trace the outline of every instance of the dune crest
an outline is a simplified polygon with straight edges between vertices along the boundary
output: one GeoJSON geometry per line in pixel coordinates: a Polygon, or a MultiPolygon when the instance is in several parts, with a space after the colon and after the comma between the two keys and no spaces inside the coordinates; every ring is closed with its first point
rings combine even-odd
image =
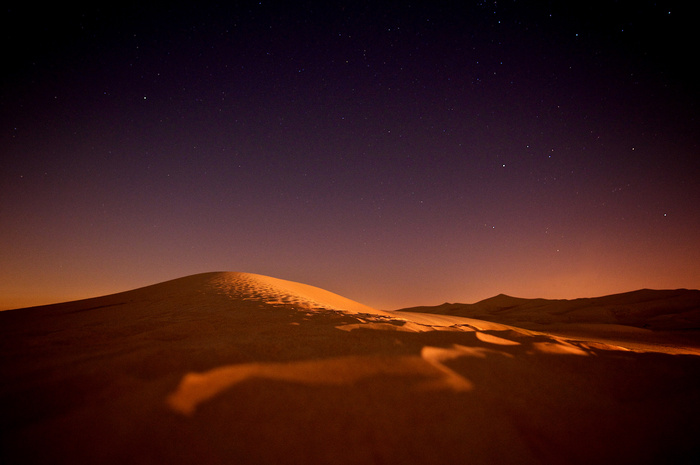
{"type": "Polygon", "coordinates": [[[247,300],[255,300],[274,305],[289,305],[305,309],[324,309],[341,310],[352,314],[362,313],[389,316],[387,312],[381,311],[347,298],[321,288],[305,284],[257,274],[238,272],[222,272],[212,279],[212,284],[221,290],[228,292],[233,296],[247,300]]]}

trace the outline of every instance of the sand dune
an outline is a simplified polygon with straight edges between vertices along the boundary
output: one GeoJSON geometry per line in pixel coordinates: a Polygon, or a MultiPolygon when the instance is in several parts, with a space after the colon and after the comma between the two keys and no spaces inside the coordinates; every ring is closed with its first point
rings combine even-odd
{"type": "Polygon", "coordinates": [[[432,307],[412,307],[396,312],[403,316],[413,313],[455,317],[465,317],[516,326],[525,329],[592,341],[618,343],[636,350],[656,350],[671,353],[700,353],[700,290],[655,290],[645,289],[637,291],[594,298],[583,298],[571,300],[525,299],[501,295],[472,304],[448,303],[432,307]]]}
{"type": "Polygon", "coordinates": [[[63,304],[0,312],[0,408],[0,463],[594,463],[688,463],[697,456],[699,353],[688,325],[694,314],[688,295],[675,290],[664,294],[649,291],[586,301],[531,301],[502,296],[477,304],[469,314],[455,305],[390,312],[377,310],[317,287],[248,273],[205,273],[108,296],[63,304]],[[483,313],[493,321],[475,317],[483,313]]]}
{"type": "Polygon", "coordinates": [[[691,330],[700,329],[700,291],[683,289],[675,290],[655,290],[645,289],[637,291],[594,298],[583,298],[571,300],[525,299],[501,295],[472,304],[445,304],[433,307],[414,307],[403,311],[468,317],[507,324],[522,324],[530,326],[574,323],[579,324],[613,324],[657,330],[691,330]]]}

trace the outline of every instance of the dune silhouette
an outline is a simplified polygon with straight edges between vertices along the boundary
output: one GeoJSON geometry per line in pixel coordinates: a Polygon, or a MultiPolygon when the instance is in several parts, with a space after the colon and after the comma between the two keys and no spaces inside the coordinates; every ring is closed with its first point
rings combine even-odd
{"type": "Polygon", "coordinates": [[[218,272],[194,275],[117,294],[61,304],[0,312],[0,367],[5,375],[0,388],[0,463],[397,463],[590,463],[682,463],[697,455],[697,386],[700,379],[700,361],[693,312],[694,291],[644,291],[607,297],[561,301],[519,299],[501,295],[473,305],[457,304],[392,311],[378,310],[318,287],[255,274],[218,272]]]}
{"type": "Polygon", "coordinates": [[[673,290],[644,290],[593,298],[582,298],[570,300],[527,299],[512,297],[503,294],[472,304],[447,304],[431,307],[416,307],[404,309],[402,311],[440,314],[469,317],[508,324],[519,323],[530,326],[567,323],[614,324],[648,329],[667,330],[687,330],[700,329],[700,291],[683,289],[673,290]]]}

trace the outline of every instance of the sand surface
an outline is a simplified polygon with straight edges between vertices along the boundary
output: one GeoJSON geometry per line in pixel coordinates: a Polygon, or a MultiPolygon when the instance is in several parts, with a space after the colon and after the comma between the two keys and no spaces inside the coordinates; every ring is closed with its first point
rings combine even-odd
{"type": "MultiPolygon", "coordinates": [[[[549,314],[528,309],[530,320],[489,321],[463,315],[430,313],[434,310],[383,312],[312,286],[247,273],[206,273],[100,298],[41,307],[0,312],[0,439],[0,463],[200,463],[507,463],[692,463],[698,456],[700,358],[691,328],[671,332],[691,320],[686,310],[660,318],[662,301],[655,302],[648,319],[663,322],[663,329],[642,328],[643,315],[630,317],[638,326],[622,324],[598,308],[594,321],[558,322],[549,314]]],[[[678,297],[669,296],[669,308],[679,309],[678,297]]]]}

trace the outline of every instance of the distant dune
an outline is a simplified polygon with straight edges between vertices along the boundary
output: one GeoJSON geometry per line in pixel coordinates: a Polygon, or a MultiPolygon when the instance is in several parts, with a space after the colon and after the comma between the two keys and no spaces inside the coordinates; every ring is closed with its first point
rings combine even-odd
{"type": "Polygon", "coordinates": [[[447,303],[432,307],[416,307],[399,310],[398,314],[412,312],[467,317],[517,326],[522,328],[596,339],[613,338],[626,341],[636,347],[653,342],[670,346],[677,344],[700,348],[700,291],[683,289],[673,290],[658,290],[644,289],[631,292],[600,297],[567,300],[527,299],[513,297],[502,294],[473,304],[447,303]]]}
{"type": "Polygon", "coordinates": [[[472,304],[445,304],[433,307],[417,307],[402,309],[406,311],[464,316],[511,324],[540,325],[575,323],[614,324],[660,330],[700,330],[700,291],[683,289],[673,290],[655,290],[645,289],[637,291],[594,298],[582,298],[570,300],[525,299],[512,297],[503,294],[472,304]]]}
{"type": "Polygon", "coordinates": [[[499,463],[692,463],[698,456],[700,355],[697,343],[699,291],[642,291],[598,298],[555,301],[498,296],[475,304],[447,304],[387,313],[316,287],[255,274],[218,272],[195,275],[113,295],[67,303],[0,312],[0,410],[0,463],[104,463],[109,464],[198,463],[499,463]]]}

